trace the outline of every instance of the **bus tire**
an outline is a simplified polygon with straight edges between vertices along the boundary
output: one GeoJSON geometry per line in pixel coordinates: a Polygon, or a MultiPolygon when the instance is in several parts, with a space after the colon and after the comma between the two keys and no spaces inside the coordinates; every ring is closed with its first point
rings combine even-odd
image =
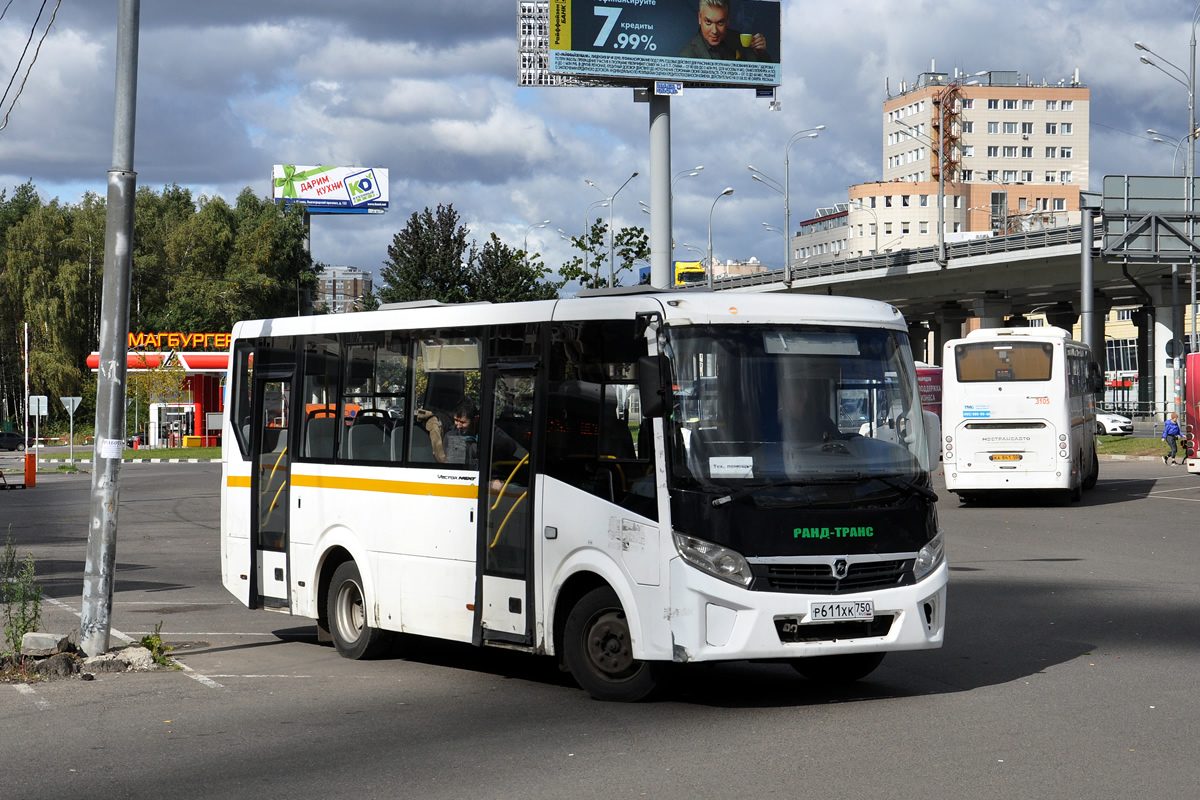
{"type": "Polygon", "coordinates": [[[566,666],[580,686],[595,699],[620,702],[637,702],[651,693],[657,684],[657,665],[633,658],[631,636],[625,613],[615,592],[607,585],[592,590],[583,596],[570,611],[564,626],[563,656],[566,666]]]}
{"type": "Polygon", "coordinates": [[[1083,482],[1083,490],[1090,491],[1095,488],[1098,480],[1099,467],[1098,458],[1095,452],[1093,451],[1090,470],[1083,482]]]}
{"type": "Polygon", "coordinates": [[[863,679],[876,669],[884,659],[886,652],[862,653],[822,656],[794,659],[790,661],[791,666],[808,680],[827,685],[838,685],[851,683],[863,679]]]}
{"type": "Polygon", "coordinates": [[[333,574],[328,592],[327,605],[327,615],[330,634],[337,652],[343,657],[356,660],[375,657],[381,652],[386,642],[385,631],[366,625],[366,605],[362,579],[357,565],[352,561],[347,561],[338,566],[333,574]]]}

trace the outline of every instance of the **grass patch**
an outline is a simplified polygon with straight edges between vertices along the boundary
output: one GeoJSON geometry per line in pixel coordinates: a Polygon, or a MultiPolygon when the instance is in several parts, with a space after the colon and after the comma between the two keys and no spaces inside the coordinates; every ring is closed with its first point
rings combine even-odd
{"type": "MultiPolygon", "coordinates": [[[[1099,444],[1096,452],[1101,455],[1151,456],[1160,457],[1168,452],[1167,444],[1158,438],[1122,436],[1101,436],[1096,438],[1099,444]]],[[[1177,457],[1182,459],[1182,453],[1177,457]]]]}
{"type": "Polygon", "coordinates": [[[122,459],[144,460],[151,459],[219,459],[221,455],[221,447],[196,447],[192,448],[164,448],[148,449],[144,448],[136,450],[129,449],[123,450],[122,459]]]}

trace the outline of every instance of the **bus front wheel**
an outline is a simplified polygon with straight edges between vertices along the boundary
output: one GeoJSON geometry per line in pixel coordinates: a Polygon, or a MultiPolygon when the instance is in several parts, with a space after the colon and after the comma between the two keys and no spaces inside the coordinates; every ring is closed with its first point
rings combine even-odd
{"type": "Polygon", "coordinates": [[[615,592],[607,586],[592,590],[583,596],[571,610],[565,622],[563,657],[567,667],[580,686],[596,699],[621,702],[635,702],[644,698],[655,688],[657,682],[656,665],[633,657],[631,635],[626,615],[615,592]]]}
{"type": "Polygon", "coordinates": [[[795,659],[790,662],[794,669],[809,680],[827,685],[837,685],[851,683],[864,678],[876,669],[884,659],[886,653],[882,652],[821,656],[795,659]]]}
{"type": "Polygon", "coordinates": [[[333,574],[328,593],[327,612],[330,633],[337,652],[345,658],[356,659],[370,658],[379,654],[386,642],[385,632],[367,625],[366,616],[365,594],[359,570],[354,561],[347,561],[338,566],[333,574]]]}

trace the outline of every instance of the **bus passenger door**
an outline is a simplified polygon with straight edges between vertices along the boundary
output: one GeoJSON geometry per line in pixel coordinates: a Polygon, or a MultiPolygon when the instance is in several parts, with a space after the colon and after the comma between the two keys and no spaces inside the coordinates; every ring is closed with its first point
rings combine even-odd
{"type": "Polygon", "coordinates": [[[289,605],[288,574],[290,459],[288,444],[291,419],[292,375],[269,374],[256,376],[254,406],[258,421],[252,441],[253,468],[251,491],[254,503],[250,573],[252,592],[250,608],[288,609],[289,605]]]}
{"type": "Polygon", "coordinates": [[[536,474],[534,431],[537,374],[532,370],[490,370],[486,373],[480,429],[482,435],[480,461],[481,508],[479,530],[479,625],[483,641],[532,644],[532,598],[528,580],[531,571],[534,512],[533,481],[536,474]]]}

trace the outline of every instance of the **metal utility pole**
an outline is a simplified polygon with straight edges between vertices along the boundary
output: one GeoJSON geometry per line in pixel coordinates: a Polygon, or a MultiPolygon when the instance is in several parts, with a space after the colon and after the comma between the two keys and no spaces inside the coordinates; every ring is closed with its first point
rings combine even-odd
{"type": "Polygon", "coordinates": [[[121,459],[124,442],[126,376],[136,176],[133,166],[140,0],[119,0],[113,152],[113,165],[108,174],[105,251],[97,384],[96,420],[89,528],[82,603],[80,646],[88,656],[102,654],[108,649],[114,576],[121,459]]]}

